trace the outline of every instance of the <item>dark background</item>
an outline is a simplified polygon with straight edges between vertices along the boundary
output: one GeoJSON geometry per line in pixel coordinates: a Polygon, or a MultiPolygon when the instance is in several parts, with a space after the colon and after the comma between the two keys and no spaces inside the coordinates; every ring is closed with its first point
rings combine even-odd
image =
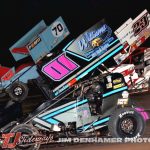
{"type": "MultiPolygon", "coordinates": [[[[35,25],[41,20],[44,19],[46,24],[50,25],[58,16],[62,16],[65,22],[71,33],[71,35],[58,47],[56,49],[60,48],[73,38],[77,37],[80,34],[100,20],[105,18],[114,31],[115,30],[130,17],[134,18],[146,8],[150,13],[150,0],[1,0],[0,5],[0,64],[10,67],[14,65],[17,65],[8,50],[12,45],[35,25]]],[[[144,45],[150,46],[150,40],[144,45]]]]}

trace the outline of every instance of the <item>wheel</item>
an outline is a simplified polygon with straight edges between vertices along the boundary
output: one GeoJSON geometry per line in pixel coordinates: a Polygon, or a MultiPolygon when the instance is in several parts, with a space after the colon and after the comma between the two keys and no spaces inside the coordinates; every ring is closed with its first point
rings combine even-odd
{"type": "Polygon", "coordinates": [[[7,91],[8,95],[9,93],[10,98],[12,98],[12,100],[16,101],[21,102],[25,99],[27,98],[28,94],[28,88],[26,84],[21,82],[15,82],[15,83],[11,85],[7,91]]]}
{"type": "Polygon", "coordinates": [[[110,132],[111,135],[116,138],[136,138],[142,136],[144,132],[145,126],[145,122],[143,118],[135,109],[131,108],[121,108],[117,110],[110,116],[110,119],[108,123],[108,128],[110,132]]]}
{"type": "MultiPolygon", "coordinates": [[[[10,131],[10,133],[14,133],[21,132],[21,135],[25,135],[25,136],[29,135],[33,136],[31,135],[37,135],[40,133],[32,126],[24,124],[21,124],[16,126],[10,131]]],[[[26,145],[28,146],[24,145],[18,145],[12,150],[39,150],[40,146],[40,144],[35,144],[33,145],[26,145]]]]}

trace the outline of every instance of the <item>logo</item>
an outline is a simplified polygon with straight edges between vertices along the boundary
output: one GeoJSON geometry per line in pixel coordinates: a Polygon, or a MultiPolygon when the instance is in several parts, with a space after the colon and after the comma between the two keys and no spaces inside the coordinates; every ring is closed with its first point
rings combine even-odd
{"type": "Polygon", "coordinates": [[[92,31],[86,32],[78,42],[79,49],[82,51],[84,51],[91,47],[92,45],[92,48],[100,46],[103,42],[111,36],[112,31],[105,23],[103,26],[97,29],[95,29],[92,31]]]}
{"type": "Polygon", "coordinates": [[[120,84],[115,85],[114,84],[113,89],[117,89],[122,87],[126,85],[124,83],[120,83],[120,84]]]}
{"type": "Polygon", "coordinates": [[[118,116],[121,118],[126,115],[130,114],[134,114],[134,111],[127,111],[122,113],[118,116]]]}
{"type": "Polygon", "coordinates": [[[39,37],[37,38],[33,41],[33,42],[28,45],[28,49],[31,50],[37,45],[41,42],[41,38],[39,37]]]}
{"type": "Polygon", "coordinates": [[[51,136],[51,134],[47,136],[45,135],[22,135],[22,133],[20,132],[16,132],[18,133],[12,133],[2,134],[1,145],[2,148],[4,149],[8,148],[9,149],[13,149],[17,146],[23,146],[21,147],[37,144],[46,144],[54,142],[54,138],[52,134],[51,136]]]}
{"type": "Polygon", "coordinates": [[[101,38],[97,38],[92,41],[92,46],[93,48],[98,47],[103,43],[103,42],[101,38]]]}
{"type": "Polygon", "coordinates": [[[121,83],[122,82],[122,78],[118,78],[114,80],[113,79],[113,84],[121,83]]]}

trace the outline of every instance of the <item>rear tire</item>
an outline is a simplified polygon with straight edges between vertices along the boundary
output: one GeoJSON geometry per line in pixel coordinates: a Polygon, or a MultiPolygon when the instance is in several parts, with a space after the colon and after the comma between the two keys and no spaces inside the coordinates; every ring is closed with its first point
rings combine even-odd
{"type": "Polygon", "coordinates": [[[135,109],[131,108],[121,108],[117,110],[110,116],[110,119],[108,123],[108,128],[110,132],[111,135],[116,138],[137,138],[143,135],[144,134],[145,126],[145,122],[143,118],[135,109]]]}
{"type": "Polygon", "coordinates": [[[28,94],[28,90],[29,90],[26,84],[22,82],[15,82],[15,83],[11,85],[7,91],[7,92],[12,100],[19,102],[21,102],[27,98],[28,94]]]}

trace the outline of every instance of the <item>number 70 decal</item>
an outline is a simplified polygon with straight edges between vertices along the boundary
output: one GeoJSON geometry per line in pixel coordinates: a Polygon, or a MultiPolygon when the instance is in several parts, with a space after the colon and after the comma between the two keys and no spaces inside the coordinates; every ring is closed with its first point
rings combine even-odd
{"type": "Polygon", "coordinates": [[[63,53],[53,60],[49,62],[45,65],[42,68],[42,72],[52,79],[52,80],[56,81],[60,81],[70,74],[78,68],[79,68],[79,65],[77,64],[72,60],[65,55],[65,53],[63,53]]]}

